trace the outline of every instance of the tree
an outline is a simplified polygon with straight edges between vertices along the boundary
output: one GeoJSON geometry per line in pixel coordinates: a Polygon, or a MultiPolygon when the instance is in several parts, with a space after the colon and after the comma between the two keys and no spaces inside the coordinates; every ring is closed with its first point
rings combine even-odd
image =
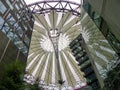
{"type": "Polygon", "coordinates": [[[35,85],[28,84],[23,81],[24,75],[25,64],[24,66],[20,61],[16,60],[16,61],[11,62],[13,63],[7,64],[5,65],[4,69],[4,73],[1,79],[0,84],[0,90],[45,90],[43,89],[39,87],[38,88],[38,84],[33,84],[35,85]]]}
{"type": "Polygon", "coordinates": [[[20,61],[16,60],[16,61],[11,62],[13,63],[7,64],[5,65],[4,69],[4,73],[2,77],[2,79],[0,83],[0,90],[24,90],[22,89],[24,85],[23,82],[24,69],[25,67],[20,61]]]}
{"type": "Polygon", "coordinates": [[[107,78],[105,80],[105,88],[104,86],[105,90],[120,90],[120,64],[118,64],[117,67],[116,67],[112,70],[107,73],[107,78]]]}

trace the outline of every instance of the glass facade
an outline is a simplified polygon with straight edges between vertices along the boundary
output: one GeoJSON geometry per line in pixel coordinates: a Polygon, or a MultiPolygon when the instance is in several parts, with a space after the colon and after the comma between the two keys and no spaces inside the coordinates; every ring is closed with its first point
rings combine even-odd
{"type": "Polygon", "coordinates": [[[12,11],[14,9],[12,4],[11,4],[10,0],[6,0],[6,2],[9,6],[12,11]]]}
{"type": "Polygon", "coordinates": [[[88,85],[92,87],[92,90],[98,90],[100,87],[95,73],[93,68],[91,64],[91,62],[88,55],[87,54],[86,50],[84,46],[86,46],[83,44],[85,44],[80,34],[77,38],[70,43],[70,47],[76,59],[79,63],[78,64],[80,67],[81,71],[83,71],[87,80],[88,85]]]}
{"type": "Polygon", "coordinates": [[[8,24],[6,23],[5,22],[4,27],[1,28],[3,29],[1,29],[3,33],[7,34],[8,33],[10,28],[8,24]]]}
{"type": "Polygon", "coordinates": [[[27,32],[31,32],[32,33],[33,20],[32,20],[31,16],[28,12],[28,10],[29,10],[27,6],[23,0],[7,0],[3,1],[0,1],[0,29],[16,46],[24,55],[27,55],[28,52],[31,34],[30,33],[30,37],[27,33],[27,32]]]}
{"type": "Polygon", "coordinates": [[[4,23],[4,19],[0,16],[0,29],[1,29],[4,23]]]}
{"type": "Polygon", "coordinates": [[[7,9],[3,3],[2,2],[1,0],[0,3],[0,11],[3,15],[7,9]]]}
{"type": "Polygon", "coordinates": [[[115,35],[110,32],[108,32],[107,38],[109,41],[109,42],[116,52],[119,57],[120,55],[120,41],[117,39],[116,39],[115,35]]]}
{"type": "Polygon", "coordinates": [[[103,34],[108,41],[112,47],[116,52],[117,55],[120,56],[120,40],[118,40],[114,34],[112,32],[115,30],[111,30],[104,19],[102,18],[104,17],[99,16],[101,15],[97,13],[94,9],[89,3],[88,1],[84,0],[83,0],[84,2],[83,3],[83,7],[85,10],[89,15],[95,23],[96,25],[103,34]]]}

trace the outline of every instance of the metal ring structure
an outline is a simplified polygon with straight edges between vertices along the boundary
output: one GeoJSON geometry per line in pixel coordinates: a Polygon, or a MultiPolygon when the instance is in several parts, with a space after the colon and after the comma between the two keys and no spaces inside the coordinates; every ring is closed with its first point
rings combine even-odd
{"type": "Polygon", "coordinates": [[[73,13],[73,15],[80,16],[80,11],[78,11],[78,7],[79,8],[82,6],[79,4],[71,1],[63,0],[44,0],[46,1],[41,1],[30,4],[28,6],[31,10],[32,13],[37,13],[41,14],[48,13],[52,10],[56,10],[58,12],[68,12],[68,11],[73,13]]]}

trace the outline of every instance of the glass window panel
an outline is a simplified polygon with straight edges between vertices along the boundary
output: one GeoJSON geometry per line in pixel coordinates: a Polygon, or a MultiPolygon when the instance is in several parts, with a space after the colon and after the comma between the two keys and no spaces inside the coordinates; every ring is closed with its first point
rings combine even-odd
{"type": "Polygon", "coordinates": [[[25,4],[23,0],[21,0],[22,4],[24,5],[25,4]]]}
{"type": "Polygon", "coordinates": [[[15,22],[16,22],[12,15],[11,16],[10,12],[6,18],[9,22],[12,26],[15,22]]]}
{"type": "Polygon", "coordinates": [[[90,16],[91,9],[91,5],[87,2],[84,0],[83,5],[83,7],[86,11],[86,13],[87,11],[90,16]]]}
{"type": "Polygon", "coordinates": [[[15,40],[14,38],[15,42],[14,41],[15,45],[19,43],[17,42],[20,42],[20,38],[16,35],[15,36],[15,40]]]}
{"type": "Polygon", "coordinates": [[[2,31],[2,33],[3,31],[6,35],[7,33],[8,32],[10,28],[7,23],[5,23],[3,28],[2,31]]]}
{"type": "Polygon", "coordinates": [[[9,13],[7,17],[6,18],[7,20],[11,18],[9,17],[13,16],[9,13]]]}
{"type": "Polygon", "coordinates": [[[7,34],[7,37],[12,41],[15,43],[19,41],[20,41],[19,37],[17,36],[15,32],[14,32],[11,28],[7,34]]]}
{"type": "MultiPolygon", "coordinates": [[[[27,13],[26,16],[27,21],[31,20],[30,19],[27,13]]],[[[29,26],[29,23],[28,24],[29,26]]]]}
{"type": "Polygon", "coordinates": [[[3,14],[7,9],[1,1],[0,2],[0,12],[3,14]]]}
{"type": "Polygon", "coordinates": [[[27,53],[28,52],[28,48],[24,45],[22,41],[19,39],[20,40],[16,40],[15,44],[18,48],[18,49],[24,53],[27,53]]]}
{"type": "Polygon", "coordinates": [[[18,36],[17,35],[14,43],[18,48],[18,49],[22,49],[24,46],[23,42],[22,42],[18,36]]]}
{"type": "Polygon", "coordinates": [[[20,17],[20,15],[18,13],[17,16],[18,20],[20,17]]]}
{"type": "Polygon", "coordinates": [[[21,27],[18,27],[17,31],[20,37],[22,37],[23,33],[23,31],[21,27]]]}
{"type": "Polygon", "coordinates": [[[20,4],[20,7],[23,8],[23,6],[24,5],[20,4]]]}
{"type": "Polygon", "coordinates": [[[25,39],[24,40],[27,45],[29,45],[30,41],[28,37],[26,36],[28,35],[25,35],[25,39]]]}
{"type": "MultiPolygon", "coordinates": [[[[25,8],[27,12],[28,10],[27,6],[26,8],[25,8]]],[[[24,5],[24,4],[23,3],[23,5],[24,5]]]]}
{"type": "Polygon", "coordinates": [[[1,29],[4,23],[4,19],[0,16],[0,29],[1,29]]]}
{"type": "Polygon", "coordinates": [[[10,2],[9,0],[6,0],[6,2],[9,6],[11,10],[13,10],[13,6],[10,2]]]}
{"type": "Polygon", "coordinates": [[[118,41],[118,39],[110,32],[109,32],[107,37],[110,43],[117,53],[120,53],[120,41],[118,41]]]}
{"type": "Polygon", "coordinates": [[[24,54],[28,52],[28,49],[20,39],[16,34],[16,33],[12,31],[12,28],[8,33],[7,35],[11,41],[13,41],[16,46],[17,46],[20,51],[22,51],[23,54],[24,52],[24,54]]]}
{"type": "Polygon", "coordinates": [[[23,24],[24,29],[27,30],[27,26],[23,24]]]}
{"type": "Polygon", "coordinates": [[[18,23],[15,23],[14,26],[15,29],[19,28],[18,27],[18,23]]]}
{"type": "MultiPolygon", "coordinates": [[[[87,66],[87,65],[91,63],[89,59],[88,61],[87,61],[80,65],[82,69],[83,68],[87,66]]],[[[94,69],[91,69],[91,73],[92,71],[94,69]]]]}
{"type": "Polygon", "coordinates": [[[102,19],[100,15],[96,12],[93,12],[93,13],[92,17],[95,23],[98,27],[99,29],[100,27],[100,26],[102,19]]]}
{"type": "Polygon", "coordinates": [[[15,35],[15,34],[12,30],[12,29],[8,32],[7,37],[12,41],[14,41],[15,35]]]}
{"type": "Polygon", "coordinates": [[[15,22],[16,22],[14,18],[11,16],[8,20],[12,26],[15,22]]]}
{"type": "Polygon", "coordinates": [[[20,50],[24,53],[27,53],[28,51],[27,47],[25,46],[20,50]]]}
{"type": "Polygon", "coordinates": [[[96,79],[96,77],[94,73],[93,73],[86,78],[90,79],[92,81],[96,79]]]}
{"type": "Polygon", "coordinates": [[[20,9],[18,5],[16,3],[15,5],[16,9],[19,10],[20,9]]]}
{"type": "Polygon", "coordinates": [[[32,31],[32,28],[30,24],[28,22],[28,26],[31,31],[32,31]]]}
{"type": "Polygon", "coordinates": [[[92,66],[88,67],[84,69],[84,73],[87,74],[93,71],[92,67],[90,67],[92,66]]]}

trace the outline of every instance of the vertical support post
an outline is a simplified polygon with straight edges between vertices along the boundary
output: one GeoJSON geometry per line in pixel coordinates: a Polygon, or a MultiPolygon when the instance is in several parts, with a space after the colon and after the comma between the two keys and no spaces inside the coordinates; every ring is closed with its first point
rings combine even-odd
{"type": "Polygon", "coordinates": [[[65,82],[62,80],[61,70],[60,67],[59,54],[58,43],[59,45],[59,38],[60,34],[56,28],[56,30],[52,30],[52,28],[48,34],[51,41],[53,45],[53,50],[54,48],[55,55],[57,62],[57,66],[59,77],[58,83],[61,85],[65,82]]]}

